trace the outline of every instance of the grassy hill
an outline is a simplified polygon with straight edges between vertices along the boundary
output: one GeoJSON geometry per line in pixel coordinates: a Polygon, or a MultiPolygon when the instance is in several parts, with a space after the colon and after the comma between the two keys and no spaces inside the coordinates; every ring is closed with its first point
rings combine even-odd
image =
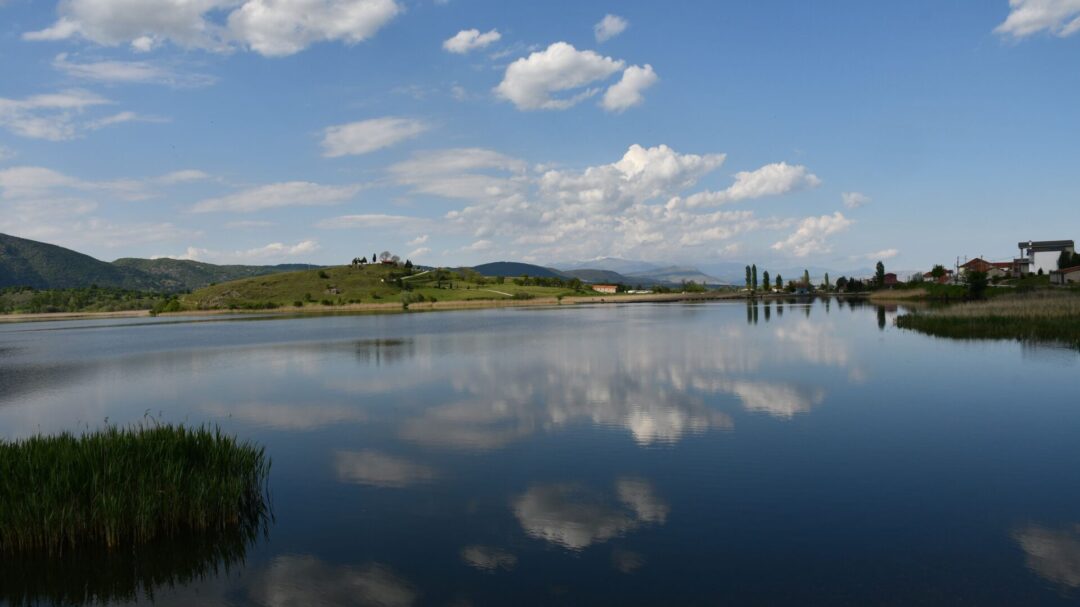
{"type": "MultiPolygon", "coordinates": [[[[372,264],[360,267],[338,266],[320,269],[276,274],[239,280],[207,287],[181,297],[181,306],[186,309],[259,309],[289,306],[324,306],[363,303],[395,303],[423,301],[492,300],[582,294],[564,286],[545,286],[537,284],[516,284],[514,279],[485,277],[471,269],[417,271],[411,274],[401,267],[372,264]]],[[[541,281],[563,281],[556,278],[540,278],[541,281]]]]}
{"type": "Polygon", "coordinates": [[[20,238],[0,233],[0,287],[27,286],[39,289],[63,289],[84,287],[92,285],[143,290],[156,290],[150,277],[134,269],[113,265],[59,246],[20,238]]]}
{"type": "Polygon", "coordinates": [[[319,268],[318,266],[303,264],[285,264],[270,266],[218,265],[188,260],[165,258],[154,259],[122,258],[111,263],[116,266],[133,269],[150,277],[158,284],[162,290],[175,291],[200,288],[211,284],[283,272],[296,271],[319,268]]]}
{"type": "Polygon", "coordinates": [[[102,261],[81,253],[51,244],[0,234],[0,287],[31,287],[35,289],[78,289],[93,286],[156,292],[176,292],[200,288],[214,283],[287,271],[315,268],[316,266],[298,264],[271,266],[216,265],[187,260],[123,258],[111,263],[102,261]]]}

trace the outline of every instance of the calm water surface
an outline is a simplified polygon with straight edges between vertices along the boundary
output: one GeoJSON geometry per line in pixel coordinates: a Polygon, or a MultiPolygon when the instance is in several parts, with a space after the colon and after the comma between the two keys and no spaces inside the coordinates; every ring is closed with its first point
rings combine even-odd
{"type": "MultiPolygon", "coordinates": [[[[1080,354],[1005,342],[945,342],[892,328],[893,311],[820,302],[749,307],[741,303],[638,305],[281,319],[115,320],[0,325],[0,436],[8,438],[142,420],[146,414],[168,422],[212,423],[266,446],[273,461],[271,481],[276,521],[240,562],[169,583],[150,584],[155,605],[432,605],[627,604],[654,605],[1059,605],[1080,601],[1080,354]]],[[[52,597],[39,586],[0,589],[0,602],[52,597]]],[[[117,589],[98,595],[121,604],[133,597],[117,589]]],[[[183,554],[165,545],[158,554],[183,554]]]]}

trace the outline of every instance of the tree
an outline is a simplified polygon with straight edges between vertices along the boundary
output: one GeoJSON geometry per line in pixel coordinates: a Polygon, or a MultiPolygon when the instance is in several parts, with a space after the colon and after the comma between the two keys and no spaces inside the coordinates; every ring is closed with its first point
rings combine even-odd
{"type": "Polygon", "coordinates": [[[360,261],[361,266],[362,265],[366,265],[368,262],[367,257],[362,257],[360,261]]]}
{"type": "Polygon", "coordinates": [[[766,291],[770,291],[770,273],[766,270],[763,274],[763,289],[766,291]]]}
{"type": "Polygon", "coordinates": [[[393,256],[391,252],[387,251],[383,251],[383,252],[379,254],[379,257],[380,261],[390,261],[393,256]]]}
{"type": "Polygon", "coordinates": [[[1057,264],[1059,270],[1073,267],[1080,266],[1080,254],[1074,253],[1067,251],[1062,251],[1059,257],[1057,264]]]}
{"type": "Polygon", "coordinates": [[[404,265],[405,269],[410,270],[414,267],[412,262],[408,259],[407,258],[404,265]]]}
{"type": "Polygon", "coordinates": [[[987,273],[979,271],[969,270],[964,273],[964,280],[967,285],[969,298],[974,299],[981,299],[983,296],[987,287],[987,273]]]}
{"type": "Polygon", "coordinates": [[[751,270],[750,264],[745,267],[745,280],[747,289],[751,289],[752,285],[751,270]]]}
{"type": "Polygon", "coordinates": [[[944,266],[940,264],[933,265],[930,275],[937,281],[946,276],[947,272],[944,266]]]}
{"type": "Polygon", "coordinates": [[[824,287],[826,292],[828,292],[831,287],[829,276],[829,275],[826,271],[824,278],[824,287]]]}
{"type": "Polygon", "coordinates": [[[757,291],[758,281],[758,274],[756,264],[752,264],[752,283],[751,287],[753,291],[757,291]]]}
{"type": "Polygon", "coordinates": [[[876,287],[880,288],[884,286],[885,276],[885,269],[884,265],[882,261],[878,261],[876,265],[875,278],[875,283],[876,287]]]}
{"type": "Polygon", "coordinates": [[[848,284],[847,277],[841,276],[836,282],[836,291],[845,291],[848,284]]]}
{"type": "Polygon", "coordinates": [[[808,270],[804,270],[803,281],[803,283],[807,286],[811,285],[810,284],[810,276],[808,270]]]}
{"type": "Polygon", "coordinates": [[[778,273],[775,280],[774,284],[777,289],[782,290],[784,286],[784,284],[782,276],[778,273]]]}

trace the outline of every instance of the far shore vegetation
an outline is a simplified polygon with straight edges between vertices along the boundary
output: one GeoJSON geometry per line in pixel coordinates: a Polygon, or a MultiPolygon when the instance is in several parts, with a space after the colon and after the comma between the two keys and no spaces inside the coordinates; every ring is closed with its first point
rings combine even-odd
{"type": "Polygon", "coordinates": [[[0,441],[0,558],[56,557],[83,549],[129,550],[153,542],[232,530],[250,538],[266,528],[271,516],[267,485],[270,462],[262,448],[236,439],[214,428],[145,423],[130,427],[110,427],[79,435],[67,433],[51,436],[37,436],[11,442],[0,441]]]}
{"type": "Polygon", "coordinates": [[[164,309],[177,299],[175,295],[109,287],[90,286],[82,288],[56,289],[37,289],[29,287],[14,287],[0,288],[0,314],[27,314],[93,312],[116,312],[120,311],[164,309]]]}

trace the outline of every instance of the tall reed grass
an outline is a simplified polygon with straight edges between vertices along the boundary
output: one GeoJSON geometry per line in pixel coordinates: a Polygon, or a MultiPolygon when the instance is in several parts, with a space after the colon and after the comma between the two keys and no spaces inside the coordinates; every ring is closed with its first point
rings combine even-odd
{"type": "Polygon", "coordinates": [[[0,556],[35,554],[58,556],[73,550],[91,547],[121,549],[196,532],[214,532],[238,529],[246,535],[265,528],[271,516],[267,482],[270,464],[262,448],[223,434],[219,429],[145,423],[127,428],[111,427],[78,436],[68,433],[0,443],[0,556]]]}
{"type": "Polygon", "coordinates": [[[1080,295],[1064,291],[1041,291],[1029,293],[997,297],[991,300],[967,303],[925,311],[918,311],[898,316],[896,326],[942,337],[978,339],[1016,339],[1024,341],[1043,341],[1068,344],[1080,348],[1080,295]]]}

